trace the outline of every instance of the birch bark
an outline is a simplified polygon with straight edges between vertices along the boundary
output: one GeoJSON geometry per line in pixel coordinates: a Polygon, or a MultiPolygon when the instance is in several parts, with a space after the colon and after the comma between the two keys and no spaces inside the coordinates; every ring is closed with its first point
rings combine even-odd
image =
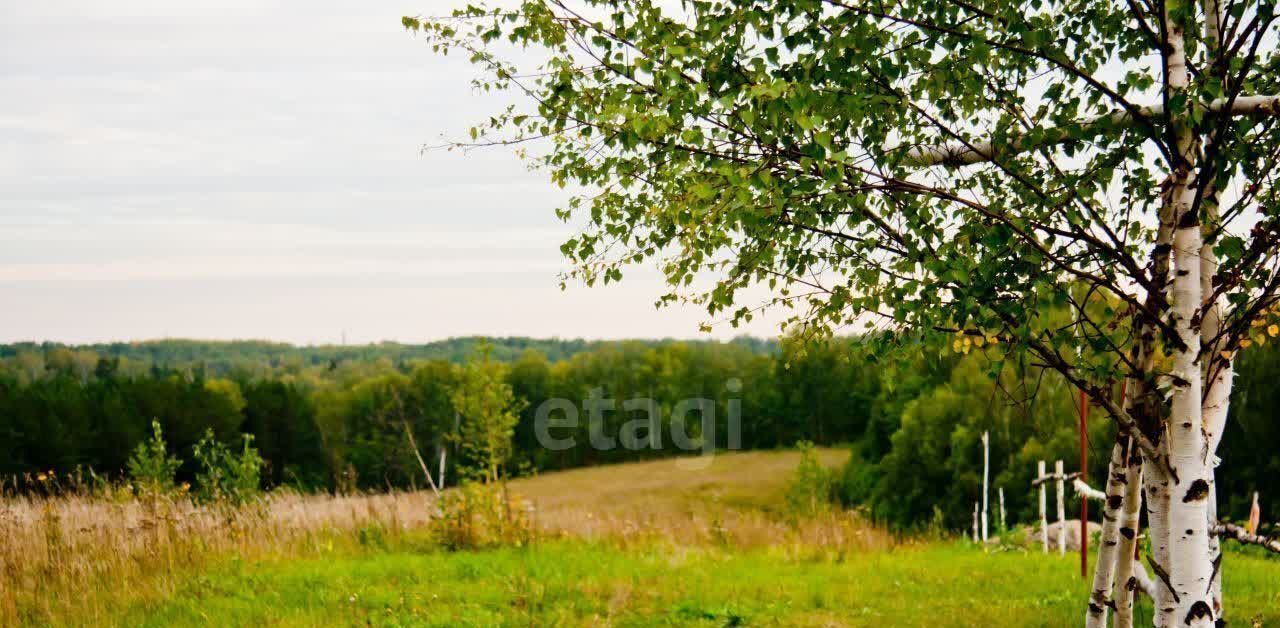
{"type": "MultiPolygon", "coordinates": [[[[1169,559],[1167,566],[1173,609],[1172,618],[1162,613],[1166,622],[1173,618],[1179,626],[1206,627],[1214,624],[1214,612],[1209,600],[1212,565],[1209,550],[1208,501],[1209,491],[1208,454],[1203,422],[1199,314],[1202,302],[1200,281],[1201,225],[1195,206],[1196,188],[1191,174],[1197,154],[1188,111],[1169,112],[1176,152],[1168,200],[1171,204],[1175,221],[1171,320],[1181,344],[1173,348],[1172,397],[1168,439],[1172,480],[1168,511],[1169,559]]],[[[1166,37],[1167,88],[1170,99],[1185,99],[1189,90],[1183,22],[1188,8],[1184,2],[1166,2],[1163,15],[1166,37]]]]}
{"type": "Polygon", "coordinates": [[[1148,517],[1148,534],[1150,542],[1150,552],[1148,559],[1154,573],[1155,587],[1153,598],[1153,625],[1159,628],[1173,626],[1172,618],[1175,608],[1172,601],[1168,570],[1166,566],[1170,564],[1169,537],[1169,501],[1170,479],[1160,466],[1144,457],[1143,472],[1143,489],[1145,494],[1148,517]]]}
{"type": "Polygon", "coordinates": [[[1142,457],[1138,449],[1131,442],[1125,462],[1127,473],[1122,509],[1119,522],[1119,541],[1115,555],[1115,575],[1113,589],[1113,604],[1115,615],[1113,624],[1115,628],[1133,628],[1133,606],[1138,586],[1136,570],[1141,569],[1141,565],[1135,563],[1135,551],[1137,546],[1141,500],[1142,457]]]}
{"type": "Polygon", "coordinates": [[[1107,610],[1111,601],[1118,545],[1120,510],[1123,503],[1125,489],[1127,482],[1127,468],[1124,456],[1126,446],[1124,436],[1119,436],[1113,447],[1107,474],[1106,495],[1103,511],[1103,524],[1089,604],[1087,608],[1085,624],[1087,628],[1105,628],[1107,621],[1107,610]]]}
{"type": "MultiPolygon", "coordinates": [[[[1209,491],[1207,509],[1207,524],[1212,527],[1217,522],[1216,469],[1218,461],[1216,454],[1226,422],[1234,376],[1232,357],[1225,347],[1214,343],[1223,325],[1223,309],[1220,301],[1211,298],[1219,264],[1211,242],[1205,242],[1202,249],[1200,268],[1200,283],[1203,302],[1203,319],[1201,325],[1202,352],[1206,357],[1203,372],[1205,392],[1202,404],[1202,418],[1207,441],[1208,475],[1209,491]]],[[[1203,0],[1205,42],[1214,74],[1221,77],[1224,70],[1221,66],[1221,45],[1222,11],[1218,0],[1203,0]]],[[[1210,180],[1203,186],[1202,205],[1207,222],[1201,232],[1211,232],[1216,229],[1219,218],[1219,191],[1215,170],[1209,169],[1210,180]]],[[[1221,570],[1222,554],[1218,535],[1209,535],[1209,550],[1214,566],[1210,588],[1211,603],[1216,617],[1222,617],[1221,570]]]]}

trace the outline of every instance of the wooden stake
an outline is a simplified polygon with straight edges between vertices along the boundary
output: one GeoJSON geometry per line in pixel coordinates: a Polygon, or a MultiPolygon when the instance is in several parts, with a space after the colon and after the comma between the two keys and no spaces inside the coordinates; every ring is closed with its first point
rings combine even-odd
{"type": "Polygon", "coordinates": [[[1060,556],[1065,556],[1066,543],[1065,522],[1065,479],[1063,461],[1058,459],[1055,463],[1056,488],[1057,504],[1057,521],[1059,524],[1059,531],[1058,540],[1060,556]]]}
{"type": "Polygon", "coordinates": [[[998,491],[999,503],[999,522],[1001,531],[1007,530],[1006,514],[1004,496],[1003,487],[999,487],[998,491]]]}
{"type": "Polygon", "coordinates": [[[988,540],[988,517],[989,509],[988,505],[989,495],[989,433],[984,431],[981,438],[983,446],[983,490],[981,502],[982,506],[981,513],[981,538],[984,543],[988,540]]]}
{"type": "MultiPolygon", "coordinates": [[[[1049,543],[1047,527],[1047,489],[1044,481],[1039,484],[1039,509],[1042,544],[1043,552],[1047,554],[1049,550],[1049,543]]],[[[1046,464],[1044,460],[1039,460],[1037,468],[1037,478],[1043,478],[1046,474],[1046,464]]]]}
{"type": "Polygon", "coordinates": [[[1257,534],[1260,523],[1261,511],[1260,513],[1259,494],[1256,490],[1253,494],[1253,498],[1247,527],[1247,531],[1251,535],[1257,534]]]}
{"type": "MultiPolygon", "coordinates": [[[[1085,391],[1080,390],[1080,411],[1079,415],[1080,435],[1080,480],[1087,485],[1087,431],[1088,403],[1085,391]]],[[[1088,498],[1082,493],[1080,499],[1080,544],[1081,574],[1082,578],[1088,579],[1088,498]]]]}

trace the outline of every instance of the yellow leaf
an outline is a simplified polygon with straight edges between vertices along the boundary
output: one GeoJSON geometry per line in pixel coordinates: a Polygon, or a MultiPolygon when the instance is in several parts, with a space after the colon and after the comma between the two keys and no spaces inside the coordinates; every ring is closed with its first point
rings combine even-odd
{"type": "Polygon", "coordinates": [[[1262,346],[1266,344],[1266,338],[1268,338],[1264,335],[1260,335],[1256,337],[1255,342],[1260,346],[1262,346]]]}
{"type": "Polygon", "coordinates": [[[1223,359],[1227,360],[1231,360],[1232,358],[1232,354],[1230,351],[1225,350],[1221,351],[1220,350],[1220,355],[1223,359]]]}
{"type": "Polygon", "coordinates": [[[978,347],[982,347],[985,343],[985,339],[981,336],[978,336],[973,338],[973,344],[978,347]]]}
{"type": "Polygon", "coordinates": [[[1251,340],[1246,338],[1247,339],[1242,339],[1240,342],[1240,347],[1243,348],[1247,348],[1252,345],[1252,341],[1251,340]]]}
{"type": "Polygon", "coordinates": [[[953,351],[957,352],[961,351],[962,344],[960,340],[956,338],[952,344],[953,351]]]}
{"type": "Polygon", "coordinates": [[[1268,336],[1275,337],[1280,334],[1280,325],[1272,324],[1267,329],[1268,336]]]}

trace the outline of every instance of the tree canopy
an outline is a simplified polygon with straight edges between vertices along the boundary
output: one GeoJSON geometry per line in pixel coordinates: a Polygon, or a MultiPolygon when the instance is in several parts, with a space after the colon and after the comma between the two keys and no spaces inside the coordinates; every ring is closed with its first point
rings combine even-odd
{"type": "MultiPolygon", "coordinates": [[[[1158,625],[1205,625],[1221,614],[1213,467],[1227,415],[1235,352],[1269,335],[1279,287],[1276,170],[1277,61],[1274,4],[1257,0],[911,0],[882,4],[839,0],[523,0],[510,9],[467,6],[444,18],[403,18],[439,52],[464,51],[481,70],[477,86],[513,90],[526,97],[473,129],[467,145],[518,144],[558,183],[581,191],[560,214],[584,228],[561,247],[573,265],[566,279],[616,282],[629,264],[656,264],[670,287],[659,303],[688,300],[736,324],[766,305],[791,309],[789,324],[821,334],[848,327],[884,330],[879,337],[913,341],[932,334],[955,333],[958,351],[994,341],[1031,355],[1100,405],[1121,428],[1112,461],[1142,458],[1156,569],[1169,576],[1157,593],[1158,625]],[[537,67],[523,67],[503,52],[511,44],[541,51],[537,67]],[[759,285],[770,295],[763,304],[742,302],[759,285]]],[[[1100,560],[1088,623],[1105,622],[1111,588],[1112,554],[1100,560]]],[[[1115,482],[1104,537],[1115,535],[1123,482],[1115,482]]]]}

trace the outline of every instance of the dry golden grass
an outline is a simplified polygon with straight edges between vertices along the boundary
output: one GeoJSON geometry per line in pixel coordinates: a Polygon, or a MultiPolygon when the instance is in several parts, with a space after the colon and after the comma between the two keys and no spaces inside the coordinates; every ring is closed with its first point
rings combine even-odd
{"type": "MultiPolygon", "coordinates": [[[[438,510],[430,492],[343,496],[305,495],[282,491],[244,509],[197,507],[183,495],[147,500],[118,496],[0,497],[0,625],[42,624],[67,615],[92,624],[111,615],[123,589],[133,600],[167,596],[182,578],[218,560],[322,555],[340,544],[354,545],[362,530],[390,540],[426,527],[438,510]]],[[[801,458],[797,451],[738,453],[607,466],[544,475],[510,482],[509,491],[534,504],[535,526],[546,535],[580,537],[625,545],[658,542],[680,545],[713,544],[736,547],[767,547],[798,555],[828,555],[885,548],[898,542],[852,513],[840,512],[795,520],[784,509],[786,487],[801,458]]],[[[824,465],[835,468],[848,458],[846,450],[826,449],[817,452],[824,465]]]]}
{"type": "MultiPolygon", "coordinates": [[[[678,544],[714,543],[738,547],[775,547],[801,552],[843,553],[888,547],[896,543],[892,536],[868,524],[856,513],[835,511],[823,516],[793,520],[784,510],[786,487],[801,458],[797,451],[780,452],[737,452],[701,458],[681,458],[587,468],[512,481],[510,489],[535,503],[537,524],[546,533],[625,542],[669,541],[678,544]]],[[[835,468],[849,459],[847,449],[820,449],[816,451],[824,465],[835,468]]]]}
{"type": "Polygon", "coordinates": [[[247,558],[299,552],[330,545],[339,537],[351,538],[350,531],[376,526],[381,534],[390,535],[424,526],[433,513],[433,499],[428,492],[346,496],[302,495],[281,490],[258,504],[239,509],[197,507],[184,497],[143,500],[99,496],[9,497],[0,501],[0,626],[22,622],[39,623],[59,609],[81,607],[80,616],[88,618],[102,610],[94,607],[93,593],[108,588],[128,587],[142,583],[155,594],[164,592],[169,576],[225,555],[247,558]]]}

